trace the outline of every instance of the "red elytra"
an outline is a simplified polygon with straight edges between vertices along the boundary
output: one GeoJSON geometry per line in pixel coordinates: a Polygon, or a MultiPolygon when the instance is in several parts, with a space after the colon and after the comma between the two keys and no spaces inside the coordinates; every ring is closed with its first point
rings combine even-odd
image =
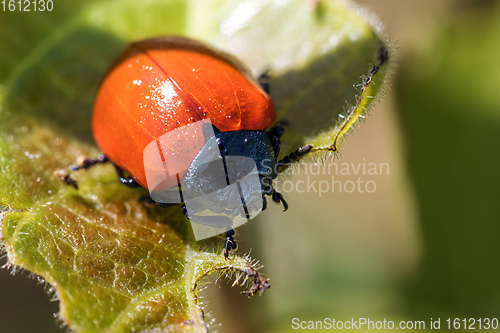
{"type": "MultiPolygon", "coordinates": [[[[116,60],[102,82],[95,101],[92,119],[93,136],[104,154],[119,167],[125,171],[141,186],[148,188],[143,161],[143,151],[147,145],[169,131],[203,119],[209,119],[221,132],[244,130],[265,130],[273,123],[276,117],[274,106],[268,95],[253,81],[242,66],[228,55],[213,49],[199,42],[179,37],[164,37],[145,40],[131,44],[116,60]]],[[[174,158],[169,158],[168,166],[176,170],[186,170],[205,142],[201,131],[193,137],[184,137],[169,143],[175,153],[174,158]]],[[[177,185],[177,178],[171,177],[164,185],[173,186],[177,185]]]]}

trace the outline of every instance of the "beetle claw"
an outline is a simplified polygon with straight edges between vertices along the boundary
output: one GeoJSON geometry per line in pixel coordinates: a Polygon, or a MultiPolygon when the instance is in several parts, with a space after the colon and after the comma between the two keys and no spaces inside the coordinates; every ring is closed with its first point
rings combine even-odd
{"type": "Polygon", "coordinates": [[[277,203],[282,203],[284,208],[283,212],[287,211],[288,207],[289,207],[287,202],[284,199],[282,194],[278,192],[273,189],[272,195],[272,200],[277,203]]]}
{"type": "Polygon", "coordinates": [[[237,244],[234,240],[233,235],[234,237],[235,233],[233,229],[229,229],[231,230],[226,231],[225,237],[226,236],[224,248],[224,256],[227,261],[229,258],[229,252],[232,250],[236,249],[237,245],[237,244]]]}

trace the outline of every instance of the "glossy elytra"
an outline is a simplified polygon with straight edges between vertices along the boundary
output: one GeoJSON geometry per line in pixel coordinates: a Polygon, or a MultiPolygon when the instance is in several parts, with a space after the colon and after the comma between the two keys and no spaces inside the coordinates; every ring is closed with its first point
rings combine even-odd
{"type": "MultiPolygon", "coordinates": [[[[272,182],[281,166],[299,158],[313,149],[312,145],[306,145],[277,162],[283,128],[280,124],[270,128],[276,117],[274,106],[266,90],[267,84],[259,85],[239,62],[229,55],[196,41],[178,37],[166,37],[145,40],[133,43],[117,58],[103,79],[96,97],[92,118],[92,130],[96,142],[104,153],[97,159],[87,159],[71,169],[84,169],[96,164],[111,161],[115,166],[121,182],[131,187],[141,186],[149,189],[143,161],[143,152],[147,145],[165,133],[200,120],[211,119],[216,142],[222,156],[245,156],[254,160],[262,185],[257,194],[262,200],[262,210],[266,209],[266,196],[270,196],[274,202],[283,204],[285,211],[288,207],[282,195],[273,189],[272,182]]],[[[195,184],[203,176],[203,184],[210,184],[212,176],[196,173],[207,151],[208,140],[200,131],[199,135],[172,140],[169,144],[176,153],[168,159],[169,167],[186,171],[179,175],[187,184],[195,184]]],[[[223,256],[228,257],[229,251],[236,248],[233,228],[227,228],[223,256]]],[[[165,180],[166,187],[177,187],[180,179],[172,177],[165,180]]],[[[186,207],[183,203],[181,209],[189,219],[186,207]]]]}

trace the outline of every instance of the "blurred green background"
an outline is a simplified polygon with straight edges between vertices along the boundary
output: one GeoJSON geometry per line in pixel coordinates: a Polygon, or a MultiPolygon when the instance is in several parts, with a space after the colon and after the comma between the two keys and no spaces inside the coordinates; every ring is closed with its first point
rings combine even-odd
{"type": "MultiPolygon", "coordinates": [[[[271,278],[272,288],[260,297],[246,298],[238,294],[242,289],[228,287],[223,278],[217,286],[211,285],[201,294],[209,310],[221,325],[213,328],[221,332],[292,332],[292,319],[321,320],[327,317],[345,320],[360,317],[393,320],[423,320],[428,323],[430,318],[491,318],[500,315],[500,157],[496,152],[500,137],[500,107],[498,81],[500,74],[500,5],[498,1],[459,0],[423,1],[367,0],[358,2],[378,15],[399,51],[394,77],[384,100],[373,109],[365,124],[348,139],[342,150],[343,156],[334,163],[389,163],[389,174],[361,176],[364,181],[375,181],[375,193],[330,193],[320,196],[316,193],[285,193],[291,209],[286,213],[275,207],[238,230],[240,252],[249,251],[265,265],[262,271],[271,278]]],[[[0,271],[0,324],[3,332],[60,332],[52,314],[57,311],[57,303],[50,302],[42,287],[25,272],[12,277],[6,269],[0,271]]],[[[331,180],[331,175],[309,176],[312,181],[331,180]]],[[[333,175],[340,181],[356,180],[358,176],[333,175]]],[[[308,180],[303,174],[296,180],[308,180]]]]}

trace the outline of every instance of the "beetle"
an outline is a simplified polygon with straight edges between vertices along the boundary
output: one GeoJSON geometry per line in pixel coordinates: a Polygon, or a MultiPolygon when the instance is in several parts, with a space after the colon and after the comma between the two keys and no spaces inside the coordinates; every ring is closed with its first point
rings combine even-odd
{"type": "MultiPolygon", "coordinates": [[[[280,150],[280,139],[284,131],[283,126],[279,123],[272,127],[276,117],[276,112],[269,94],[266,74],[260,77],[260,85],[234,57],[197,41],[181,37],[161,37],[134,42],[114,61],[102,81],[95,100],[92,116],[92,130],[95,141],[103,153],[96,159],[85,159],[71,170],[86,169],[99,163],[112,162],[122,183],[130,187],[141,186],[151,191],[143,161],[144,149],[164,134],[187,125],[209,119],[212,125],[213,137],[206,137],[206,127],[187,136],[179,136],[167,142],[171,153],[168,160],[163,155],[161,160],[171,168],[178,170],[176,177],[167,177],[161,184],[166,189],[180,187],[181,180],[203,194],[214,190],[211,185],[215,176],[201,173],[202,167],[201,163],[210,152],[209,142],[216,145],[222,157],[227,180],[227,160],[234,156],[242,156],[250,158],[255,162],[261,185],[253,194],[262,200],[261,211],[267,208],[267,195],[276,203],[281,203],[285,211],[289,208],[282,195],[273,188],[272,180],[276,178],[280,168],[313,150],[313,145],[304,145],[278,161],[280,150]]],[[[227,260],[231,250],[236,248],[233,229],[229,224],[225,231],[224,256],[227,260]]],[[[224,185],[215,188],[217,201],[226,197],[224,185]]],[[[218,213],[232,220],[238,213],[227,209],[218,213]]],[[[185,202],[181,202],[181,210],[189,220],[193,218],[186,208],[185,202]]],[[[215,211],[215,207],[205,207],[210,213],[215,211]]],[[[248,218],[247,208],[242,197],[242,203],[248,218]]],[[[170,206],[161,202],[157,202],[158,206],[170,206]]],[[[150,196],[146,201],[155,202],[150,196]]]]}
{"type": "MultiPolygon", "coordinates": [[[[262,87],[234,57],[196,41],[181,37],[161,37],[134,42],[114,61],[102,81],[95,100],[92,116],[92,130],[95,141],[103,153],[96,159],[85,159],[79,165],[71,166],[72,170],[85,169],[99,163],[112,162],[122,183],[130,187],[141,186],[150,190],[143,161],[143,151],[147,145],[165,133],[188,124],[210,118],[217,145],[223,158],[234,156],[246,156],[254,160],[261,182],[260,196],[263,210],[267,207],[266,196],[270,196],[274,202],[283,204],[285,211],[289,208],[282,195],[273,189],[272,182],[280,165],[277,159],[280,149],[280,138],[284,131],[282,125],[278,124],[270,129],[276,118],[275,108],[268,94],[265,74],[261,79],[262,87]]],[[[190,177],[188,182],[192,183],[201,176],[193,177],[201,166],[196,162],[208,153],[207,137],[200,132],[189,137],[169,142],[176,156],[168,160],[169,167],[182,170],[178,177],[168,177],[162,185],[167,188],[178,187],[180,179],[190,177]]],[[[229,251],[236,248],[233,229],[228,227],[225,234],[224,255],[228,259],[229,251]]],[[[285,158],[285,162],[296,159],[313,149],[311,145],[306,145],[285,158]]],[[[184,202],[180,208],[186,217],[190,218],[184,202]]],[[[228,217],[233,219],[232,212],[228,212],[228,217]]],[[[158,202],[158,206],[169,206],[158,202]]]]}

